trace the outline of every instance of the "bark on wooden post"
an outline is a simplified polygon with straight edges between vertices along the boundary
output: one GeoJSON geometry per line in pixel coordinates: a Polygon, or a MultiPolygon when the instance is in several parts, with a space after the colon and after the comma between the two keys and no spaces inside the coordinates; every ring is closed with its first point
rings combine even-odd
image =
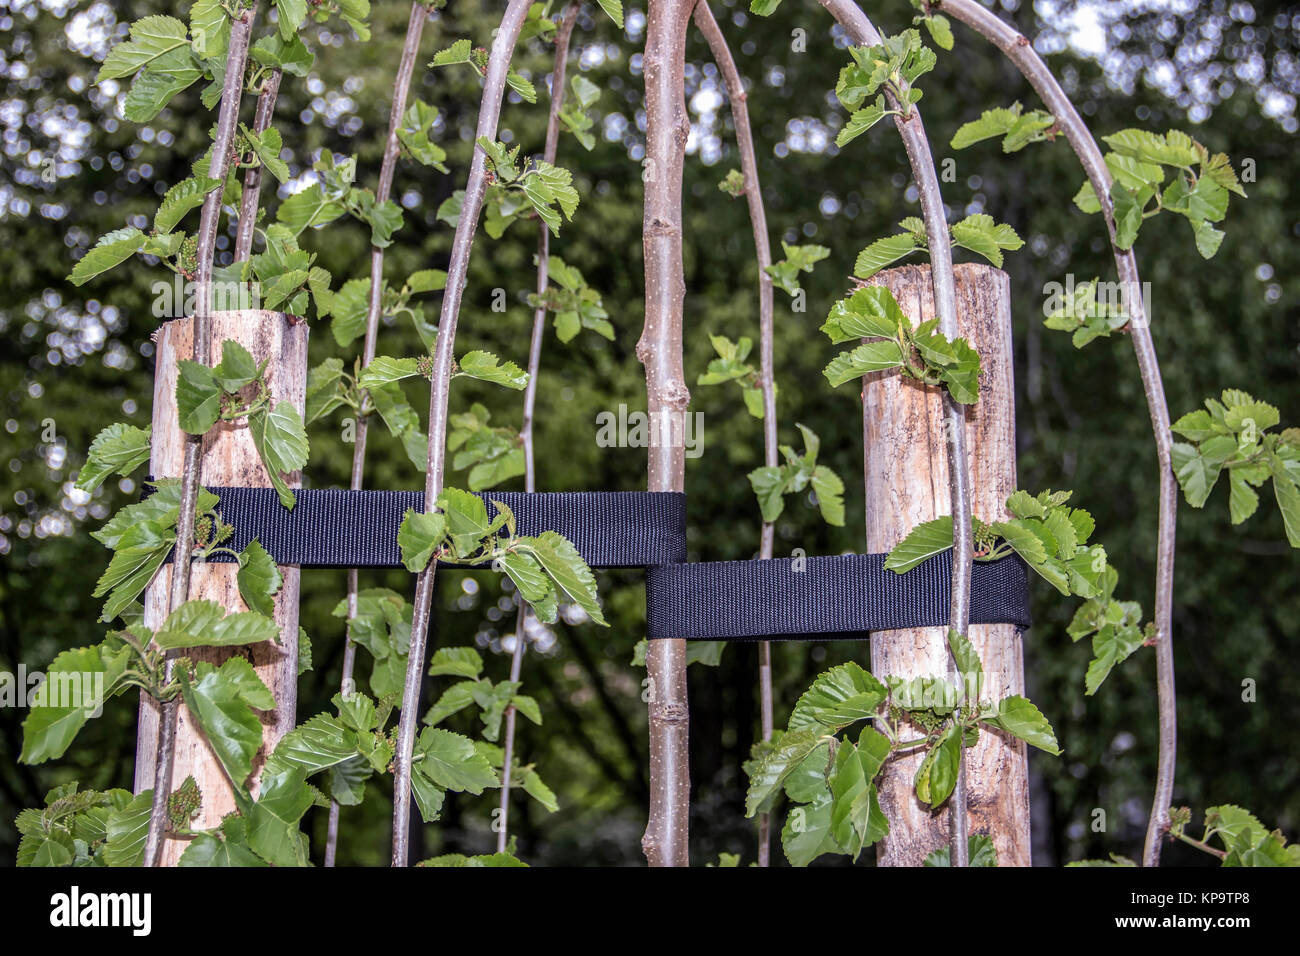
{"type": "MultiPolygon", "coordinates": [[[[863,406],[867,549],[874,553],[888,551],[919,523],[951,513],[941,392],[894,373],[876,373],[864,377],[863,406]]],[[[1016,487],[1015,425],[1009,276],[987,265],[963,264],[955,267],[959,333],[980,353],[979,402],[967,411],[965,428],[972,480],[973,513],[987,522],[1007,517],[1003,502],[1016,487]]],[[[1030,864],[1030,838],[1026,744],[1003,733],[983,728],[978,745],[966,753],[969,832],[990,834],[1002,866],[1030,864]]],[[[919,866],[927,854],[948,844],[947,810],[933,813],[916,799],[912,783],[922,750],[891,759],[881,777],[880,800],[890,823],[890,835],[877,848],[880,865],[919,866]]],[[[950,670],[945,627],[875,631],[871,641],[871,671],[878,676],[946,676],[950,670]]],[[[1022,641],[1013,625],[972,625],[968,634],[983,662],[986,681],[983,693],[995,699],[1024,692],[1022,641]]],[[[894,268],[874,276],[870,284],[888,287],[914,325],[934,317],[935,309],[929,265],[894,268]]]]}
{"type": "MultiPolygon", "coordinates": [[[[254,780],[279,739],[295,726],[298,634],[299,567],[280,566],[285,582],[273,602],[281,636],[279,646],[270,642],[239,648],[196,648],[184,652],[192,660],[219,663],[235,654],[244,654],[277,700],[276,710],[262,714],[263,746],[254,760],[254,780]]],[[[269,358],[266,375],[273,403],[287,399],[302,413],[305,397],[308,326],[290,323],[283,313],[255,310],[212,313],[212,355],[215,363],[221,360],[221,342],[236,340],[259,362],[269,358]]],[[[157,477],[179,476],[185,439],[178,425],[175,392],[179,359],[192,355],[193,319],[168,320],[157,333],[155,383],[153,396],[151,474],[157,477]]],[[[173,790],[192,774],[202,792],[202,805],[193,827],[210,829],[235,808],[233,793],[220,765],[183,704],[178,711],[173,790]]],[[[270,480],[258,456],[245,421],[219,424],[203,438],[202,469],[204,486],[270,487],[270,480]]],[[[236,563],[195,563],[192,570],[189,598],[213,600],[232,611],[247,610],[236,589],[236,563]]],[[[136,793],[153,786],[159,708],[151,697],[143,694],[139,715],[135,777],[136,793]]],[[[171,564],[166,564],[144,594],[144,619],[147,627],[157,628],[167,614],[171,564]]],[[[174,865],[188,844],[186,840],[168,839],[163,847],[162,865],[174,865]]],[[[300,475],[288,475],[290,487],[300,487],[300,475]]]]}

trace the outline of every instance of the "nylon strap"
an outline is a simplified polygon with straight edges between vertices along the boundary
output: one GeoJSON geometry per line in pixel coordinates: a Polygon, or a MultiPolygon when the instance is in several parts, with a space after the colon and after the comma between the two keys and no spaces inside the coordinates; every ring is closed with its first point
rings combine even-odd
{"type": "MultiPolygon", "coordinates": [[[[951,553],[940,554],[903,575],[884,569],[884,554],[660,565],[646,569],[647,638],[654,639],[720,640],[866,638],[869,631],[947,625],[951,588],[951,553]],[[802,562],[803,571],[795,571],[795,561],[802,562]]],[[[1008,623],[1023,629],[1029,626],[1027,567],[1014,555],[987,563],[975,562],[972,577],[970,621],[976,624],[1008,623]]]]}
{"type": "MultiPolygon", "coordinates": [[[[401,567],[397,533],[406,510],[423,511],[424,491],[297,489],[294,509],[283,508],[273,488],[207,487],[220,498],[219,513],[236,530],[226,546],[239,552],[255,537],[279,564],[312,567],[401,567]]],[[[485,492],[478,495],[486,501],[490,518],[496,511],[490,499],[499,500],[515,512],[518,532],[525,536],[553,530],[570,540],[590,566],[600,568],[639,567],[685,561],[685,494],[674,492],[577,492],[551,493],[485,492]]]]}

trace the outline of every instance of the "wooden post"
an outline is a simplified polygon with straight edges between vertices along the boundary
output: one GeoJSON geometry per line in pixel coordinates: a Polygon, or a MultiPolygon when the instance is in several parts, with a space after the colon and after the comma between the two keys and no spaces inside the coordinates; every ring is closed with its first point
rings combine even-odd
{"type": "MultiPolygon", "coordinates": [[[[864,472],[867,549],[874,553],[888,551],[918,523],[951,513],[941,392],[894,372],[863,377],[864,472]]],[[[1014,390],[1009,276],[988,265],[962,264],[955,267],[957,315],[960,332],[980,354],[979,402],[967,411],[966,420],[974,515],[989,522],[1007,517],[1003,502],[1016,489],[1014,390]]],[[[990,834],[1002,866],[1030,864],[1030,835],[1026,746],[1022,741],[985,728],[976,747],[965,752],[969,832],[990,834]]],[[[881,776],[880,801],[890,823],[890,834],[877,848],[880,865],[919,866],[927,854],[948,844],[947,810],[933,813],[916,799],[912,780],[923,753],[919,751],[892,759],[881,776]]],[[[945,627],[875,631],[871,641],[871,671],[877,676],[948,676],[950,669],[945,627]]],[[[995,699],[1024,692],[1022,643],[1014,625],[973,625],[968,634],[982,660],[986,677],[985,694],[995,699]]],[[[935,316],[930,266],[903,266],[879,273],[870,284],[888,287],[914,325],[935,316]]]]}
{"type": "MultiPolygon", "coordinates": [[[[274,599],[274,617],[281,634],[279,646],[270,642],[239,648],[196,648],[185,652],[190,659],[218,663],[237,653],[246,655],[277,701],[277,709],[263,714],[263,746],[254,760],[254,781],[278,740],[295,726],[298,632],[299,567],[280,566],[285,583],[274,599]]],[[[291,323],[283,313],[258,310],[215,312],[212,316],[212,356],[219,363],[222,341],[237,340],[259,362],[269,358],[266,375],[273,402],[288,400],[301,412],[305,402],[308,326],[291,323]]],[[[178,425],[175,398],[178,360],[193,355],[193,319],[167,321],[156,335],[155,382],[153,398],[151,472],[156,477],[177,477],[180,473],[185,437],[178,425]]],[[[177,722],[173,790],[192,774],[202,792],[202,805],[193,827],[210,829],[235,808],[233,793],[221,767],[184,706],[179,707],[177,722]]],[[[203,438],[202,471],[204,486],[270,487],[270,480],[257,454],[246,422],[220,423],[203,438]]],[[[189,599],[210,599],[233,611],[247,610],[236,589],[236,563],[195,563],[192,570],[189,599]]],[[[142,695],[138,726],[135,788],[138,793],[153,786],[159,708],[151,697],[142,695]]],[[[165,565],[144,594],[144,619],[147,627],[157,628],[167,615],[171,564],[165,565]]],[[[162,865],[175,865],[188,841],[168,838],[163,848],[162,865]]],[[[291,487],[300,487],[300,475],[287,475],[291,487]]]]}

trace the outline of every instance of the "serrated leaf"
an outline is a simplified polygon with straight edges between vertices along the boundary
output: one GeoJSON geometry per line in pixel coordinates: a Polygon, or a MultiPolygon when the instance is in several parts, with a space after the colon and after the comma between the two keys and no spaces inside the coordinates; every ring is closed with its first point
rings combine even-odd
{"type": "Polygon", "coordinates": [[[951,549],[954,541],[952,516],[944,516],[918,525],[909,532],[888,554],[884,563],[885,568],[900,574],[905,573],[938,554],[951,549]]]}

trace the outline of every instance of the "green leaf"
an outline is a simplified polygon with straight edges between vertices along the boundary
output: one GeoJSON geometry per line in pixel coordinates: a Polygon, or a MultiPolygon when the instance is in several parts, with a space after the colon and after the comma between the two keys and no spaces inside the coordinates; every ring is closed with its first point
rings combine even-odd
{"type": "Polygon", "coordinates": [[[473,647],[451,647],[449,648],[439,648],[435,653],[428,671],[429,676],[459,676],[473,679],[479,677],[483,668],[483,659],[473,647]]]}
{"type": "Polygon", "coordinates": [[[468,39],[458,39],[450,47],[436,53],[429,65],[432,68],[469,63],[472,51],[472,42],[468,39]]]}
{"type": "Polygon", "coordinates": [[[822,373],[833,388],[869,373],[893,369],[902,365],[903,355],[897,342],[881,340],[864,343],[851,351],[841,353],[825,367],[822,373]]]}
{"type": "Polygon", "coordinates": [[[523,776],[522,785],[523,789],[547,810],[553,813],[558,811],[559,807],[558,800],[553,792],[535,771],[530,771],[523,776]]]}
{"type": "Polygon", "coordinates": [[[202,435],[214,426],[220,414],[221,388],[213,368],[190,360],[179,360],[176,393],[179,427],[191,435],[202,435]]]}
{"type": "Polygon", "coordinates": [[[291,510],[295,502],[295,497],[283,475],[299,472],[308,461],[309,445],[304,424],[296,408],[289,401],[280,401],[270,410],[257,413],[249,417],[250,434],[282,505],[291,510]]]}
{"type": "Polygon", "coordinates": [[[854,111],[850,116],[846,124],[837,135],[836,140],[837,147],[843,147],[870,129],[888,114],[882,102],[854,111]]]}
{"type": "Polygon", "coordinates": [[[98,84],[110,79],[120,79],[130,76],[165,55],[175,50],[189,47],[190,43],[185,24],[171,16],[147,16],[132,24],[129,39],[116,45],[110,50],[94,80],[98,84]]]}
{"type": "Polygon", "coordinates": [[[240,123],[240,128],[244,135],[249,146],[257,158],[261,166],[279,183],[284,183],[290,178],[289,167],[279,156],[284,146],[280,132],[271,126],[259,134],[240,123]]]}
{"type": "Polygon", "coordinates": [[[951,516],[945,516],[917,525],[888,554],[884,564],[885,568],[901,574],[911,570],[930,558],[953,547],[953,525],[951,516]]]}
{"type": "Polygon", "coordinates": [[[413,573],[419,573],[427,567],[435,551],[442,546],[447,530],[447,520],[444,514],[436,511],[427,513],[407,510],[399,529],[398,542],[404,566],[413,573]]]}
{"type": "Polygon", "coordinates": [[[89,717],[98,715],[115,678],[125,664],[114,664],[114,674],[106,670],[104,655],[99,647],[84,647],[62,651],[46,669],[46,680],[30,695],[28,712],[23,724],[23,744],[19,762],[31,765],[62,757],[89,717]]]}
{"type": "Polygon", "coordinates": [[[485,351],[473,351],[463,356],[459,362],[459,373],[468,377],[493,383],[515,390],[522,390],[527,386],[529,375],[512,362],[508,361],[503,362],[494,355],[485,351]]]}
{"type": "Polygon", "coordinates": [[[340,390],[343,372],[342,359],[331,357],[309,371],[306,388],[305,409],[305,424],[310,424],[324,417],[343,405],[344,400],[340,390]]]}
{"type": "Polygon", "coordinates": [[[363,369],[358,380],[360,387],[370,389],[419,375],[418,358],[393,358],[386,356],[376,356],[369,365],[363,369]]]}
{"type": "Polygon", "coordinates": [[[792,866],[801,867],[807,865],[823,854],[843,852],[831,834],[831,818],[832,796],[823,781],[823,792],[808,805],[791,808],[781,832],[782,847],[786,857],[792,866]]]}
{"type": "Polygon", "coordinates": [[[75,285],[81,285],[90,279],[120,264],[142,249],[147,239],[139,228],[131,227],[115,230],[105,235],[77,262],[68,278],[75,285]]]}
{"type": "Polygon", "coordinates": [[[786,470],[778,466],[761,466],[748,473],[748,478],[759,503],[761,515],[764,522],[773,523],[779,518],[784,508],[784,494],[787,488],[786,470]]]}
{"type": "Polygon", "coordinates": [[[861,279],[868,279],[887,266],[904,257],[916,249],[924,247],[922,242],[915,234],[908,232],[880,239],[873,242],[858,255],[854,269],[854,276],[861,279]]]}
{"type": "Polygon", "coordinates": [[[881,808],[873,781],[890,749],[889,740],[869,727],[864,729],[857,746],[844,740],[837,748],[830,786],[832,796],[831,833],[840,847],[856,861],[863,847],[872,845],[888,833],[889,825],[881,808]]]}
{"type": "Polygon", "coordinates": [[[298,822],[314,802],[300,770],[293,769],[271,774],[263,773],[259,785],[258,797],[247,815],[247,837],[250,848],[272,865],[281,866],[307,865],[305,841],[298,828],[298,822]]]}
{"type": "Polygon", "coordinates": [[[83,491],[94,491],[112,473],[128,476],[137,468],[149,460],[151,431],[122,423],[115,423],[100,431],[89,447],[86,462],[79,471],[76,487],[83,491]]]}
{"type": "Polygon", "coordinates": [[[1290,546],[1294,548],[1300,548],[1300,489],[1281,465],[1275,465],[1273,472],[1273,484],[1275,496],[1283,518],[1285,532],[1290,546]]]}
{"type": "Polygon", "coordinates": [[[277,11],[280,36],[287,40],[296,35],[306,21],[308,10],[308,0],[272,0],[277,11]]]}
{"type": "Polygon", "coordinates": [[[1021,696],[1011,696],[999,701],[997,715],[984,719],[986,723],[1005,731],[1050,754],[1059,755],[1061,751],[1049,722],[1032,702],[1021,696]]]}
{"type": "Polygon", "coordinates": [[[1215,436],[1204,441],[1198,446],[1180,442],[1173,443],[1171,449],[1174,472],[1189,504],[1196,508],[1203,507],[1215,485],[1226,461],[1237,449],[1236,440],[1229,436],[1215,436]]]}
{"type": "Polygon", "coordinates": [[[244,818],[232,815],[225,818],[217,829],[197,834],[183,853],[178,863],[180,867],[264,867],[269,865],[248,848],[246,834],[247,822],[244,818]]]}
{"type": "Polygon", "coordinates": [[[206,178],[197,178],[192,176],[177,183],[165,194],[154,216],[154,230],[161,234],[169,234],[188,212],[202,205],[207,193],[221,185],[218,180],[206,178]]]}
{"type": "Polygon", "coordinates": [[[1136,623],[1107,623],[1100,628],[1092,639],[1093,658],[1090,662],[1085,677],[1085,691],[1088,696],[1094,695],[1114,667],[1125,660],[1144,644],[1146,636],[1136,623]]]}
{"type": "Polygon", "coordinates": [[[883,286],[870,286],[857,290],[849,296],[836,302],[821,329],[835,344],[866,337],[895,338],[912,327],[890,290],[883,286]]]}
{"type": "Polygon", "coordinates": [[[532,554],[556,585],[562,590],[597,624],[607,625],[597,598],[597,588],[594,575],[573,544],[566,538],[554,531],[547,531],[534,538],[519,538],[520,548],[532,554]]]}
{"type": "Polygon", "coordinates": [[[843,498],[844,486],[842,480],[826,466],[819,465],[814,468],[811,478],[811,483],[823,519],[829,525],[840,527],[844,526],[844,507],[843,498]]]}
{"type": "Polygon", "coordinates": [[[135,77],[123,102],[123,115],[128,121],[141,123],[153,120],[176,94],[190,86],[203,75],[191,50],[187,47],[169,51],[151,62],[145,70],[135,77]]]}
{"type": "Polygon", "coordinates": [[[248,661],[241,657],[231,657],[219,669],[208,663],[198,663],[196,681],[184,672],[179,675],[185,702],[233,785],[241,790],[252,769],[252,761],[262,742],[262,729],[260,721],[252,708],[256,704],[270,704],[257,709],[272,709],[275,700],[254,673],[248,661]]]}
{"type": "Polygon", "coordinates": [[[153,789],[148,789],[135,796],[124,806],[114,810],[110,815],[107,822],[104,860],[107,865],[114,867],[139,867],[143,864],[144,851],[152,805],[153,789]]]}
{"type": "Polygon", "coordinates": [[[624,26],[624,17],[622,0],[597,0],[600,7],[621,30],[624,26]]]}
{"type": "Polygon", "coordinates": [[[240,554],[240,567],[237,573],[237,586],[242,598],[249,609],[270,618],[274,611],[273,597],[282,586],[283,578],[271,556],[255,537],[240,554]]]}
{"type": "MultiPolygon", "coordinates": [[[[987,834],[969,834],[968,841],[968,866],[973,867],[994,867],[998,866],[996,853],[992,840],[987,834]]],[[[922,866],[929,867],[951,867],[951,846],[945,846],[928,854],[922,866]]]]}
{"type": "Polygon", "coordinates": [[[849,662],[824,671],[801,696],[792,711],[788,726],[790,731],[818,730],[824,733],[836,731],[854,722],[871,718],[888,695],[886,687],[857,663],[849,662]]]}
{"type": "Polygon", "coordinates": [[[957,781],[962,745],[962,733],[958,727],[950,726],[939,738],[938,742],[929,750],[918,771],[917,796],[932,807],[939,807],[951,794],[957,781]],[[926,775],[924,783],[920,780],[922,770],[926,775]]]}
{"type": "Polygon", "coordinates": [[[414,771],[445,790],[480,794],[485,788],[500,785],[497,776],[486,759],[468,738],[439,728],[427,727],[420,733],[415,750],[414,771]]]}
{"type": "Polygon", "coordinates": [[[923,22],[935,43],[944,50],[951,51],[954,45],[954,38],[949,20],[941,15],[936,14],[924,17],[923,22]]]}
{"type": "Polygon", "coordinates": [[[762,811],[769,810],[787,776],[799,767],[805,759],[821,742],[821,735],[817,730],[809,728],[787,732],[776,746],[758,760],[750,774],[750,783],[746,798],[746,816],[751,817],[762,811]]]}
{"type": "Polygon", "coordinates": [[[275,773],[296,768],[306,775],[311,775],[349,760],[357,754],[357,737],[353,731],[345,727],[335,718],[327,714],[319,714],[299,725],[281,739],[267,763],[264,773],[275,773]]]}
{"type": "Polygon", "coordinates": [[[952,225],[951,230],[954,245],[966,248],[983,256],[996,266],[1001,267],[1003,263],[1002,250],[1018,250],[1024,245],[1023,241],[1009,225],[995,223],[991,216],[984,214],[976,214],[967,217],[961,221],[952,225]]]}
{"type": "Polygon", "coordinates": [[[222,358],[219,364],[213,368],[213,374],[219,387],[226,392],[235,393],[255,380],[259,374],[258,366],[249,352],[239,343],[233,340],[224,340],[221,345],[222,358]]]}
{"type": "Polygon", "coordinates": [[[240,646],[270,640],[279,641],[279,628],[271,618],[255,611],[250,611],[227,614],[221,604],[208,600],[192,600],[186,602],[171,613],[154,635],[154,642],[163,650],[207,646],[240,646]]]}

